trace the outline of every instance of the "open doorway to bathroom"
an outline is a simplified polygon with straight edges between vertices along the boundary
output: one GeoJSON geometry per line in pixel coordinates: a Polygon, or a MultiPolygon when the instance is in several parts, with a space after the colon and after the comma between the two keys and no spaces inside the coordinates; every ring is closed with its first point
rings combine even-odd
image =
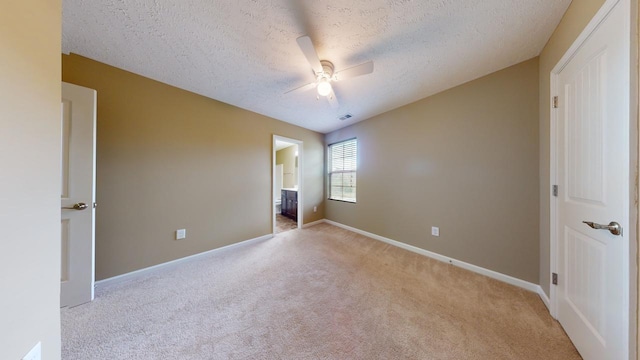
{"type": "Polygon", "coordinates": [[[273,199],[272,203],[273,215],[273,234],[299,228],[302,226],[302,180],[301,176],[302,158],[302,141],[273,135],[273,199]]]}

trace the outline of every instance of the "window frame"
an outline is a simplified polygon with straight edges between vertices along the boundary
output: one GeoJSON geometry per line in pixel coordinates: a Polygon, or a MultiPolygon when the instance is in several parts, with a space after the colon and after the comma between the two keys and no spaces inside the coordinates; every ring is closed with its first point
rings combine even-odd
{"type": "Polygon", "coordinates": [[[359,159],[358,158],[358,141],[357,137],[353,137],[343,140],[337,141],[327,145],[327,194],[327,199],[329,200],[353,204],[357,204],[357,172],[359,159]],[[343,170],[334,172],[332,170],[333,162],[332,164],[333,158],[332,160],[333,151],[332,147],[337,145],[351,141],[355,141],[355,168],[351,171],[347,171],[343,170]],[[354,192],[355,193],[354,200],[349,200],[337,198],[332,198],[332,174],[337,173],[344,173],[346,172],[352,172],[356,175],[355,186],[353,186],[354,192]]]}

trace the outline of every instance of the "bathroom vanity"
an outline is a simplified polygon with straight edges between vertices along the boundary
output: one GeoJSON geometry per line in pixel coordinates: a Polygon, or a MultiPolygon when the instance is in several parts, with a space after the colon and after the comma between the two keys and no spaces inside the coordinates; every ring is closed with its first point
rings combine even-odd
{"type": "Polygon", "coordinates": [[[297,210],[298,208],[297,189],[281,189],[281,214],[294,220],[297,221],[297,210]]]}

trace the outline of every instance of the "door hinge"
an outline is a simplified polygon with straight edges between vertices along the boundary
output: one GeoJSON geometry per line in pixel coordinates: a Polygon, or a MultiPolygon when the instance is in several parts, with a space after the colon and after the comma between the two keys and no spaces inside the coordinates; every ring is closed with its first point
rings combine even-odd
{"type": "Polygon", "coordinates": [[[559,196],[558,195],[558,185],[553,185],[552,188],[552,195],[555,197],[559,196]]]}
{"type": "Polygon", "coordinates": [[[554,285],[558,285],[558,274],[556,273],[552,273],[552,284],[554,285]]]}
{"type": "Polygon", "coordinates": [[[558,108],[559,106],[559,100],[558,96],[554,96],[553,99],[553,108],[558,108]]]}

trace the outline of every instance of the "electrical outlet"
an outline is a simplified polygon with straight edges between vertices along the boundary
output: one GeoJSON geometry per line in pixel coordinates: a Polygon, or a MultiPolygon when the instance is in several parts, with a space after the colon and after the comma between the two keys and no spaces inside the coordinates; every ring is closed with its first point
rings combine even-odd
{"type": "Polygon", "coordinates": [[[41,342],[38,342],[29,352],[28,354],[24,356],[21,360],[41,360],[41,342]]]}
{"type": "Polygon", "coordinates": [[[317,212],[317,206],[315,206],[314,205],[313,210],[314,213],[317,212]]]}
{"type": "Polygon", "coordinates": [[[186,237],[186,229],[180,229],[176,230],[176,240],[185,239],[186,237]]]}
{"type": "Polygon", "coordinates": [[[433,236],[439,237],[439,227],[432,227],[431,230],[432,237],[433,236]]]}

